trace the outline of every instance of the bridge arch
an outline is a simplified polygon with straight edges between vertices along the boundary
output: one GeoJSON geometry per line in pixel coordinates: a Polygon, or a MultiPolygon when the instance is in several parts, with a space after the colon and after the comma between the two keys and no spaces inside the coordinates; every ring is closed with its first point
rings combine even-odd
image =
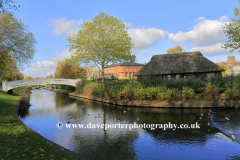
{"type": "Polygon", "coordinates": [[[10,81],[2,81],[2,91],[6,92],[6,93],[10,90],[14,89],[15,88],[27,86],[32,85],[54,84],[67,85],[76,87],[76,82],[80,81],[82,79],[67,79],[53,78],[49,78],[47,79],[30,79],[26,80],[10,81]]]}

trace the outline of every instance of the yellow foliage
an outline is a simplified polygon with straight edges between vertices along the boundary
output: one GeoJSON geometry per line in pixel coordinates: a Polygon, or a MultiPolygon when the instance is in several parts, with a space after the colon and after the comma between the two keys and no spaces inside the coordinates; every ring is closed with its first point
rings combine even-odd
{"type": "MultiPolygon", "coordinates": [[[[171,48],[167,50],[167,54],[179,53],[183,53],[182,50],[183,50],[181,46],[177,45],[176,47],[171,48]]],[[[184,52],[185,52],[185,51],[184,50],[184,52]]]]}

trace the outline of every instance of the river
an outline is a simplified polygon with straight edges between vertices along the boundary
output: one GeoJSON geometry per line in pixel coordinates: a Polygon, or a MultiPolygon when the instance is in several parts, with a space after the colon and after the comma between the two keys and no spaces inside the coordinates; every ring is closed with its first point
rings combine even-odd
{"type": "Polygon", "coordinates": [[[27,112],[19,115],[20,119],[29,127],[46,138],[66,148],[90,159],[128,159],[130,160],[137,159],[141,160],[146,159],[214,159],[240,159],[240,110],[236,108],[224,109],[211,109],[212,113],[210,117],[213,120],[208,124],[208,114],[210,109],[183,109],[127,107],[113,105],[89,100],[79,99],[72,98],[58,93],[46,90],[32,90],[30,101],[31,106],[27,112]],[[182,124],[188,124],[188,128],[178,128],[182,124]],[[157,123],[159,128],[154,127],[157,123]],[[235,140],[231,139],[233,134],[235,140]],[[169,128],[165,128],[168,124],[169,128]],[[130,130],[129,126],[133,127],[130,130]]]}

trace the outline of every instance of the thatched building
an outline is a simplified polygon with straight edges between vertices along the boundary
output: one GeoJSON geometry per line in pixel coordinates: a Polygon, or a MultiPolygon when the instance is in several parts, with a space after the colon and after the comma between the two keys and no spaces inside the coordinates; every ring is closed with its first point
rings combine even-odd
{"type": "Polygon", "coordinates": [[[145,65],[140,71],[136,73],[136,75],[141,82],[141,78],[145,77],[149,77],[153,80],[159,81],[160,80],[171,79],[175,78],[177,79],[182,78],[186,78],[190,76],[196,77],[197,78],[202,77],[209,78],[215,76],[222,76],[221,72],[226,70],[223,69],[206,58],[199,52],[187,52],[183,53],[169,54],[159,55],[155,55],[151,58],[150,62],[145,65]]]}

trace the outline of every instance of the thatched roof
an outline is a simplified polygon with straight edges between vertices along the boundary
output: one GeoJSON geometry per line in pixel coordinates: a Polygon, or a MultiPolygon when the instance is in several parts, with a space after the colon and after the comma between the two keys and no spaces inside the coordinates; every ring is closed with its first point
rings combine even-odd
{"type": "Polygon", "coordinates": [[[154,75],[175,74],[186,73],[207,72],[224,71],[224,69],[223,69],[206,58],[199,52],[186,52],[184,53],[169,54],[159,55],[155,55],[150,59],[152,60],[138,72],[136,74],[137,76],[142,75],[154,75]]]}

